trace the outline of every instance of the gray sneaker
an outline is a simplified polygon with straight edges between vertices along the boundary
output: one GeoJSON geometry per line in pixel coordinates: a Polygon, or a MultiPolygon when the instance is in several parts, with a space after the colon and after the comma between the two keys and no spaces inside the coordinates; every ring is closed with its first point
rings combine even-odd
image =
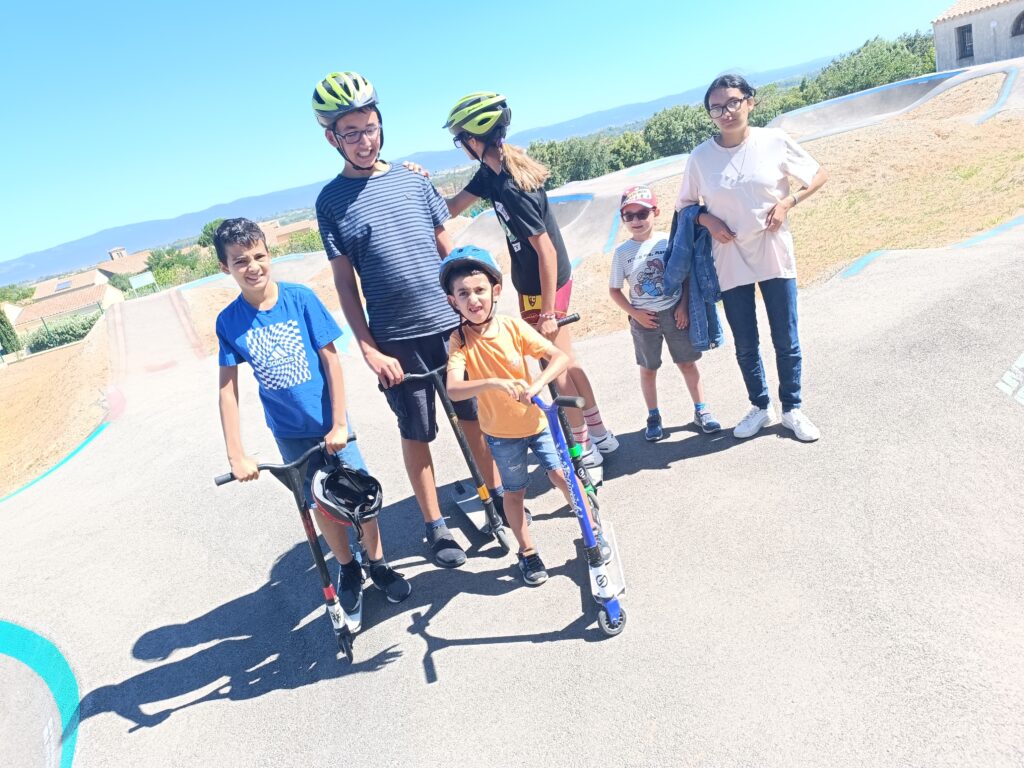
{"type": "Polygon", "coordinates": [[[464,551],[454,539],[446,524],[442,524],[436,528],[428,529],[426,533],[427,542],[431,549],[435,563],[440,567],[451,568],[462,566],[466,561],[466,556],[464,551]]]}
{"type": "Polygon", "coordinates": [[[706,434],[711,434],[720,431],[722,427],[718,421],[706,407],[704,410],[694,410],[694,424],[702,430],[706,434]]]}
{"type": "Polygon", "coordinates": [[[541,584],[548,580],[548,574],[542,561],[538,553],[534,552],[527,555],[520,553],[518,556],[518,565],[525,583],[531,586],[536,586],[541,584]]]}

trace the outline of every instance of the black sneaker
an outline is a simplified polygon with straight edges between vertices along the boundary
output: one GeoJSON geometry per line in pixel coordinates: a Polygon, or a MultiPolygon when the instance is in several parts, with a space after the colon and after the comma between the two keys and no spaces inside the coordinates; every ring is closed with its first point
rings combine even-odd
{"type": "Polygon", "coordinates": [[[341,606],[345,613],[351,615],[358,610],[362,594],[363,572],[358,562],[354,559],[346,564],[342,564],[338,590],[341,606]]]}
{"type": "Polygon", "coordinates": [[[370,578],[375,587],[384,592],[389,602],[398,604],[410,595],[412,588],[410,583],[399,573],[382,560],[377,563],[370,563],[370,578]]]}
{"type": "Polygon", "coordinates": [[[645,439],[650,442],[658,441],[664,438],[664,433],[662,427],[662,419],[660,414],[647,416],[647,426],[645,432],[645,439]]]}
{"type": "Polygon", "coordinates": [[[443,524],[435,528],[427,529],[426,534],[426,540],[431,549],[435,563],[440,567],[451,568],[462,566],[466,561],[466,555],[462,548],[454,539],[446,524],[443,524]]]}
{"type": "Polygon", "coordinates": [[[525,583],[531,586],[536,586],[542,584],[549,578],[544,565],[538,553],[534,552],[527,555],[520,553],[518,556],[518,565],[525,583]]]}

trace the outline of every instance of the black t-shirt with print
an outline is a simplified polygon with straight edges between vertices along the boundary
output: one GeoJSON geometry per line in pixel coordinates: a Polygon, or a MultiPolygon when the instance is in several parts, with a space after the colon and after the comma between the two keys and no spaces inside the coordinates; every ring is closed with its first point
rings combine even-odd
{"type": "Polygon", "coordinates": [[[474,196],[490,200],[494,206],[496,217],[505,233],[511,261],[512,282],[519,293],[525,295],[541,295],[538,255],[527,238],[547,232],[557,253],[557,289],[563,286],[570,280],[572,270],[561,234],[544,190],[527,192],[520,189],[506,171],[496,175],[486,164],[482,164],[465,189],[474,196]]]}

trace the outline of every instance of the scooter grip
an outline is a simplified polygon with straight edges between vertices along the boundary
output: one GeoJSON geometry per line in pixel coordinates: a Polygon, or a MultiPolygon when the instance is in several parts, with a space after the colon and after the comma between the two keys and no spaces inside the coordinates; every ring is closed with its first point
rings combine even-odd
{"type": "Polygon", "coordinates": [[[584,407],[585,402],[583,398],[578,396],[560,396],[554,399],[554,404],[559,407],[567,407],[581,409],[584,407]]]}
{"type": "Polygon", "coordinates": [[[214,480],[215,485],[220,486],[226,484],[235,480],[235,477],[231,472],[221,475],[215,477],[214,480]]]}
{"type": "Polygon", "coordinates": [[[560,327],[574,323],[580,320],[580,316],[579,313],[572,313],[574,314],[567,315],[561,319],[557,321],[556,325],[560,327]]]}

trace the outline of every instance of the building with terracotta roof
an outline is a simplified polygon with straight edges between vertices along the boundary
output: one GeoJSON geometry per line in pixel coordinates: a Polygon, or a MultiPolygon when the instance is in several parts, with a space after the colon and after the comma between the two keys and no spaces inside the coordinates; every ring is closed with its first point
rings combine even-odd
{"type": "Polygon", "coordinates": [[[1024,56],[1024,0],[958,0],[933,21],[933,34],[936,52],[936,68],[940,71],[954,69],[1024,56]]]}
{"type": "Polygon", "coordinates": [[[309,219],[282,225],[276,220],[259,222],[259,226],[264,233],[267,247],[273,247],[285,244],[294,235],[318,230],[318,225],[316,219],[309,219]]]}
{"type": "Polygon", "coordinates": [[[103,282],[94,284],[87,283],[77,288],[67,288],[59,290],[22,307],[16,318],[10,318],[15,329],[20,334],[28,333],[45,324],[49,325],[76,315],[86,315],[105,310],[111,305],[124,300],[123,293],[107,283],[105,276],[103,282]]]}
{"type": "Polygon", "coordinates": [[[126,249],[113,249],[110,253],[112,258],[97,265],[95,269],[108,276],[119,274],[131,276],[146,271],[148,267],[148,260],[152,251],[146,250],[129,254],[125,253],[114,256],[114,252],[122,252],[126,249]]]}
{"type": "Polygon", "coordinates": [[[33,301],[49,298],[58,294],[69,291],[73,291],[92,286],[106,284],[109,278],[95,269],[91,269],[63,277],[52,278],[36,284],[34,288],[33,301]]]}

